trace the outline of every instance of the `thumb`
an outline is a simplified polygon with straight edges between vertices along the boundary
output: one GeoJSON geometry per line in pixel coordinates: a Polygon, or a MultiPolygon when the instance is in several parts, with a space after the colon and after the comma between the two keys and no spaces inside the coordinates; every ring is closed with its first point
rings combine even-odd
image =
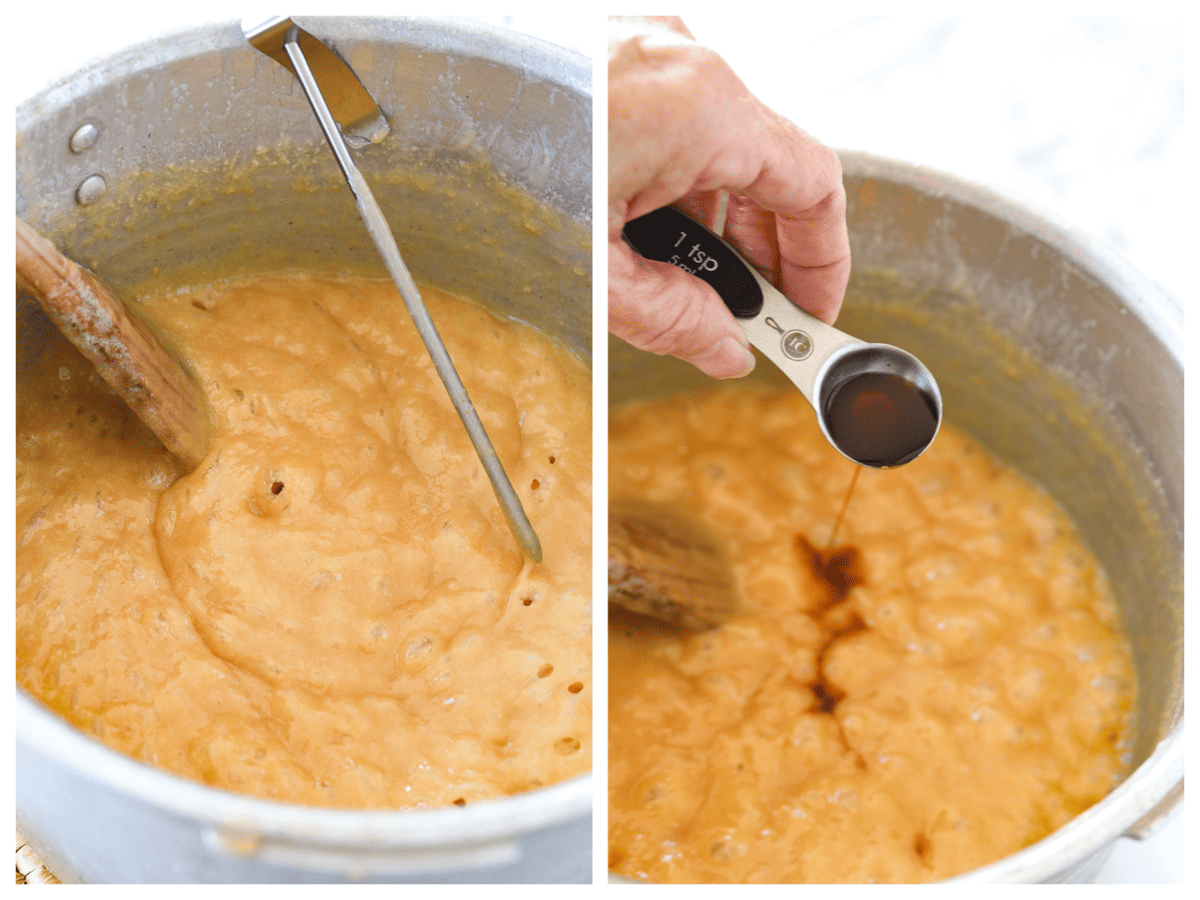
{"type": "Polygon", "coordinates": [[[660,355],[672,355],[690,363],[711,377],[723,379],[741,377],[754,370],[755,360],[742,330],[717,293],[701,280],[668,263],[646,260],[636,253],[619,237],[609,241],[609,331],[637,348],[660,355]]]}

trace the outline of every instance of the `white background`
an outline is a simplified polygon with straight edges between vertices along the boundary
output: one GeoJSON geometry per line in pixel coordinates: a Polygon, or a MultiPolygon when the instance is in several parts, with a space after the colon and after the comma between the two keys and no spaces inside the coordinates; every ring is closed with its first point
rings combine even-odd
{"type": "MultiPolygon", "coordinates": [[[[771,4],[769,14],[750,15],[744,2],[719,9],[703,3],[685,18],[697,38],[720,50],[755,94],[828,145],[905,159],[979,181],[1039,207],[1109,245],[1173,296],[1182,308],[1193,304],[1196,236],[1191,176],[1184,163],[1196,167],[1195,145],[1185,154],[1183,71],[1185,24],[1179,7],[1124,3],[1121,18],[1072,18],[1046,14],[1046,4],[1003,17],[862,17],[863,4],[839,3],[836,17],[819,11],[817,4],[771,4]]],[[[166,3],[148,7],[107,4],[42,6],[27,3],[9,15],[10,61],[7,78],[16,103],[94,58],[186,25],[243,17],[251,24],[291,10],[210,4],[193,14],[166,3]]],[[[1109,883],[1184,882],[1184,832],[1182,811],[1148,842],[1121,841],[1100,878],[1109,883]]],[[[483,17],[604,60],[604,26],[600,7],[565,12],[559,3],[552,12],[483,17]]]]}

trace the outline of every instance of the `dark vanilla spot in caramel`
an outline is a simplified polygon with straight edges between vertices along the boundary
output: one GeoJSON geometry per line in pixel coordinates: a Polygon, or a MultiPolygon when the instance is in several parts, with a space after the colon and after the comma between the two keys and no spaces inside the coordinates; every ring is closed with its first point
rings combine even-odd
{"type": "MultiPolygon", "coordinates": [[[[609,488],[611,495],[679,506],[729,544],[740,605],[736,616],[720,627],[697,633],[610,615],[608,690],[608,834],[610,863],[620,875],[653,883],[913,883],[935,881],[988,864],[1042,838],[1106,794],[1129,767],[1120,758],[1130,752],[1136,679],[1102,575],[1053,501],[950,426],[917,464],[867,475],[834,452],[798,392],[738,385],[699,395],[674,395],[610,409],[609,488]],[[840,530],[832,527],[857,470],[859,477],[840,530]]],[[[877,398],[867,396],[857,412],[866,415],[877,398]]]]}
{"type": "Polygon", "coordinates": [[[861,552],[857,547],[849,546],[819,549],[803,534],[795,536],[795,545],[799,564],[812,573],[828,591],[817,599],[817,603],[810,613],[823,632],[823,640],[817,651],[817,681],[811,686],[821,712],[832,713],[837,704],[846,693],[828,682],[824,672],[824,661],[829,649],[837,639],[863,631],[868,628],[855,610],[841,615],[839,608],[847,599],[852,588],[866,581],[865,568],[861,552]]]}

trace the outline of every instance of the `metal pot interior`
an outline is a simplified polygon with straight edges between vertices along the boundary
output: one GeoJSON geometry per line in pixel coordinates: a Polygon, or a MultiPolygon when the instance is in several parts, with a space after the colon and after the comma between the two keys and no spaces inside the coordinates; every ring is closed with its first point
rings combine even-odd
{"type": "Polygon", "coordinates": [[[1181,329],[1157,289],[1079,236],[1068,235],[1013,204],[953,182],[931,189],[934,178],[919,171],[900,184],[888,167],[868,160],[846,181],[854,218],[853,253],[863,262],[852,286],[844,327],[869,339],[888,333],[935,368],[951,420],[1052,493],[1071,516],[1109,576],[1134,653],[1139,688],[1134,765],[1142,763],[1182,717],[1183,625],[1183,373],[1181,329]]]}
{"type": "MultiPolygon", "coordinates": [[[[352,272],[386,277],[346,186],[294,76],[247,44],[237,22],[215,29],[200,29],[131,50],[21,106],[17,116],[17,213],[50,237],[68,255],[95,270],[125,298],[159,286],[201,282],[220,275],[300,269],[326,273],[352,272]],[[76,201],[78,185],[94,174],[104,179],[106,191],[88,206],[76,201]],[[94,146],[76,154],[71,148],[71,135],[88,123],[100,132],[94,146]]],[[[388,138],[355,154],[389,222],[415,279],[474,298],[497,312],[536,324],[590,358],[591,74],[582,60],[566,51],[458,21],[302,18],[297,21],[339,51],[376,99],[393,129],[388,138]]]]}
{"type": "MultiPolygon", "coordinates": [[[[294,270],[387,277],[303,94],[289,72],[248,45],[237,21],[158,39],[96,64],[17,107],[16,212],[53,240],[65,253],[98,273],[120,295],[130,300],[158,288],[245,274],[294,270]],[[78,202],[78,185],[97,174],[107,187],[93,203],[78,202]],[[71,138],[83,124],[97,128],[99,136],[91,148],[72,150],[71,138]]],[[[562,341],[584,360],[591,359],[591,83],[587,59],[522,36],[458,20],[304,18],[297,22],[335,48],[362,80],[393,127],[385,141],[354,153],[416,279],[479,301],[500,315],[527,321],[562,341]]],[[[588,813],[591,777],[582,777],[574,788],[548,788],[540,813],[527,797],[479,805],[477,816],[519,833],[588,813]]],[[[39,351],[51,327],[31,298],[19,292],[17,318],[18,368],[39,351]]],[[[337,814],[312,809],[301,832],[358,842],[361,830],[337,814]]],[[[398,813],[366,842],[384,846],[422,830],[398,813]]],[[[257,821],[270,821],[272,804],[255,804],[257,821]]],[[[296,819],[295,808],[278,820],[285,832],[296,819]]]]}
{"type": "MultiPolygon", "coordinates": [[[[935,172],[848,152],[843,154],[854,270],[838,327],[867,340],[896,344],[916,354],[932,370],[942,390],[947,420],[969,433],[1053,495],[1070,514],[1108,574],[1133,650],[1139,684],[1133,766],[1140,766],[1180,724],[1183,707],[1183,375],[1181,325],[1172,318],[1170,304],[1152,285],[1081,238],[990,192],[935,172]]],[[[708,381],[685,363],[636,351],[610,338],[610,404],[703,387],[708,381]]],[[[772,364],[761,359],[751,379],[788,385],[772,364]]]]}

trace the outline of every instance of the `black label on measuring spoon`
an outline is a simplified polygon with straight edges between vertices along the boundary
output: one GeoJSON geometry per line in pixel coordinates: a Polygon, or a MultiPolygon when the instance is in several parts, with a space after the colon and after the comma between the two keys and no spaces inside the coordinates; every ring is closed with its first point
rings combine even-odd
{"type": "Polygon", "coordinates": [[[627,223],[622,233],[630,245],[647,259],[670,263],[703,280],[715,289],[735,317],[754,318],[762,309],[764,300],[762,290],[748,267],[724,241],[707,229],[671,207],[663,207],[627,223]]]}

